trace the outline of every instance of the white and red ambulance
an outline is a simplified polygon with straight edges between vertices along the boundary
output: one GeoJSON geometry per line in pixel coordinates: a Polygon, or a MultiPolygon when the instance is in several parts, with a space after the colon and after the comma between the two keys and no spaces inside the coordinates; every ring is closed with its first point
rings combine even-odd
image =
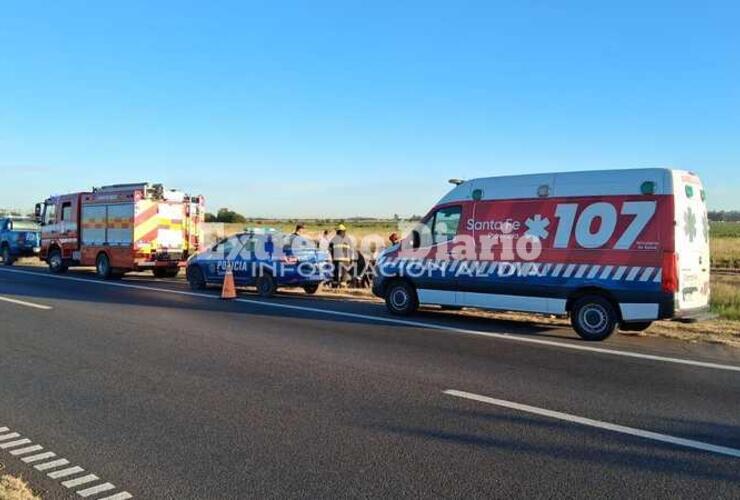
{"type": "Polygon", "coordinates": [[[603,340],[617,328],[639,332],[658,319],[702,317],[708,312],[710,280],[709,231],[704,189],[698,175],[687,171],[659,168],[555,173],[484,178],[452,182],[457,185],[427,214],[420,225],[398,244],[386,250],[378,260],[373,292],[384,299],[392,314],[411,315],[421,303],[453,308],[468,307],[570,316],[573,327],[584,340],[603,340]]]}

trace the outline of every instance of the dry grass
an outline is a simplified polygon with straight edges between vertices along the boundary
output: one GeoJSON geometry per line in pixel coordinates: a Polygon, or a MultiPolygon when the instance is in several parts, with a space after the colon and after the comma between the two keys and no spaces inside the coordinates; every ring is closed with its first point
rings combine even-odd
{"type": "Polygon", "coordinates": [[[711,300],[712,310],[723,318],[730,320],[740,321],[740,275],[718,275],[712,277],[711,292],[711,300]]]}
{"type": "Polygon", "coordinates": [[[18,478],[8,475],[3,475],[0,479],[0,500],[40,500],[41,497],[35,495],[24,481],[18,478]]]}
{"type": "Polygon", "coordinates": [[[740,268],[740,238],[729,237],[710,238],[710,249],[711,263],[713,267],[728,268],[740,268]]]}

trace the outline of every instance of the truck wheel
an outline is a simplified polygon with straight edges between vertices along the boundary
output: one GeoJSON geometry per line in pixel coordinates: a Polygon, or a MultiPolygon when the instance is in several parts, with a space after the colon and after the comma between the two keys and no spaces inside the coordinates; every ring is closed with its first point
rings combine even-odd
{"type": "Polygon", "coordinates": [[[96,264],[96,270],[98,277],[104,280],[109,280],[112,276],[112,270],[109,259],[107,255],[102,253],[97,257],[96,264]]]}
{"type": "Polygon", "coordinates": [[[12,266],[14,262],[14,260],[11,254],[10,255],[10,250],[8,246],[3,246],[2,251],[2,255],[3,265],[8,266],[12,266]]]}
{"type": "Polygon", "coordinates": [[[619,319],[615,310],[611,303],[604,297],[597,295],[588,295],[577,300],[573,305],[571,312],[571,322],[572,326],[579,336],[585,340],[594,341],[600,341],[605,339],[611,335],[615,330],[618,323],[619,319]]]}
{"type": "Polygon", "coordinates": [[[193,265],[187,269],[186,274],[189,285],[192,290],[197,291],[206,289],[207,284],[202,271],[198,266],[193,265]]]}
{"type": "Polygon", "coordinates": [[[153,273],[156,278],[172,278],[176,277],[179,273],[179,268],[172,269],[168,268],[153,268],[153,273]]]}
{"type": "Polygon", "coordinates": [[[277,284],[275,278],[270,274],[264,272],[257,280],[256,285],[258,294],[262,297],[268,298],[274,296],[277,290],[277,284]]]}
{"type": "Polygon", "coordinates": [[[312,284],[307,284],[303,286],[303,288],[306,294],[312,295],[316,293],[318,293],[317,292],[319,288],[319,283],[310,283],[312,284]]]}
{"type": "Polygon", "coordinates": [[[647,329],[651,326],[652,322],[650,321],[646,321],[644,322],[639,322],[621,323],[619,326],[619,330],[629,332],[641,332],[647,329]]]}
{"type": "Polygon", "coordinates": [[[396,315],[407,316],[413,314],[418,308],[418,297],[416,291],[412,285],[405,281],[401,280],[395,280],[388,285],[385,295],[386,306],[391,313],[396,315]]]}
{"type": "Polygon", "coordinates": [[[63,258],[60,250],[52,250],[49,254],[47,259],[49,270],[52,274],[61,274],[67,272],[67,266],[63,258]]]}

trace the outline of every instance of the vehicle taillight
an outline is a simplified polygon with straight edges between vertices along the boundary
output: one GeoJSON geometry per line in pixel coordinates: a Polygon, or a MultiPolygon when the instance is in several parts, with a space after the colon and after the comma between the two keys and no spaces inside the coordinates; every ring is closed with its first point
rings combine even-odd
{"type": "Polygon", "coordinates": [[[662,273],[662,288],[664,292],[671,293],[675,293],[679,290],[678,275],[678,255],[673,252],[666,252],[663,254],[662,273]]]}

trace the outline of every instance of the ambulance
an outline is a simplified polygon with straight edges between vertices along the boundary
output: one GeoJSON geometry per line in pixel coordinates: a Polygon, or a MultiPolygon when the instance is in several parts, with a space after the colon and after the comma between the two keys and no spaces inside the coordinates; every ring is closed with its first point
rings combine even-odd
{"type": "Polygon", "coordinates": [[[465,307],[536,313],[569,317],[574,330],[585,340],[604,340],[616,330],[642,331],[659,319],[699,319],[708,315],[710,288],[709,228],[703,183],[695,173],[682,170],[655,168],[554,173],[483,178],[465,181],[451,180],[455,187],[422,219],[422,223],[398,244],[387,249],[377,261],[373,292],[384,299],[391,314],[410,315],[422,304],[454,309],[465,307]]]}
{"type": "Polygon", "coordinates": [[[205,215],[203,196],[190,196],[178,190],[166,189],[160,184],[137,183],[105,186],[82,192],[53,196],[36,206],[36,215],[41,225],[40,259],[46,261],[52,273],[62,273],[72,266],[95,266],[98,275],[104,279],[119,277],[127,272],[151,270],[156,277],[173,277],[186,265],[187,259],[198,251],[203,243],[202,223],[205,215]]]}

